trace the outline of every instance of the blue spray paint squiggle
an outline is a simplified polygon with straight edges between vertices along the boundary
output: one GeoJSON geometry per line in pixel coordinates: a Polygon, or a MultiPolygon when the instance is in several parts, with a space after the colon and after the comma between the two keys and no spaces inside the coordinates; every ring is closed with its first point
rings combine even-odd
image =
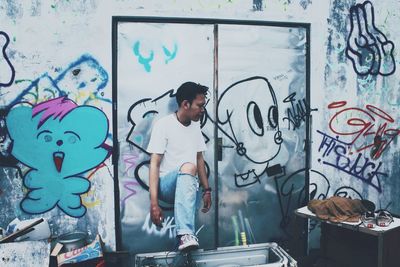
{"type": "Polygon", "coordinates": [[[151,71],[151,67],[150,62],[153,61],[154,57],[154,51],[152,50],[151,49],[150,54],[148,57],[144,57],[140,52],[140,41],[136,41],[133,47],[133,49],[134,55],[138,58],[138,62],[143,65],[147,73],[151,71]]]}
{"type": "Polygon", "coordinates": [[[47,73],[43,74],[30,83],[8,106],[9,107],[21,102],[27,102],[34,104],[53,98],[63,96],[67,96],[79,104],[88,104],[89,101],[93,99],[98,99],[107,103],[111,103],[111,100],[102,97],[100,91],[105,88],[108,83],[109,77],[106,71],[95,58],[88,54],[83,54],[82,56],[67,66],[59,75],[54,78],[47,73]],[[82,98],[79,93],[84,89],[88,93],[82,98]]]}

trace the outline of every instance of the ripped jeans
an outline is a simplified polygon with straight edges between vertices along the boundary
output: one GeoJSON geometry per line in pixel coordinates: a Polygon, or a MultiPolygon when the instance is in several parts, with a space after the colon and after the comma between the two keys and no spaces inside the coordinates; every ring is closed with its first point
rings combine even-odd
{"type": "Polygon", "coordinates": [[[170,204],[174,204],[174,213],[177,235],[195,234],[195,219],[197,198],[197,194],[199,186],[198,178],[190,174],[182,173],[178,170],[172,171],[160,178],[158,192],[159,199],[170,204]]]}

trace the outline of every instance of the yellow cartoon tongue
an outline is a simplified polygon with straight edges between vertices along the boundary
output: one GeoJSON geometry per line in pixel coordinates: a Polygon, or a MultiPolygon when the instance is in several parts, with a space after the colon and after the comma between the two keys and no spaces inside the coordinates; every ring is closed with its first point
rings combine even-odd
{"type": "Polygon", "coordinates": [[[53,153],[53,160],[55,164],[57,171],[60,172],[61,170],[64,157],[64,153],[62,152],[57,152],[53,153]]]}

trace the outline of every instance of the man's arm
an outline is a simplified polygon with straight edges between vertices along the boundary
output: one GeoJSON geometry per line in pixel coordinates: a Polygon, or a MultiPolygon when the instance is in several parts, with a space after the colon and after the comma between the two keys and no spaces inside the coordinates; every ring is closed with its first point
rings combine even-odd
{"type": "Polygon", "coordinates": [[[206,172],[205,164],[202,152],[197,152],[197,169],[200,182],[203,188],[203,200],[204,205],[202,209],[202,212],[208,212],[208,211],[211,207],[211,193],[210,189],[206,172]],[[206,190],[208,191],[204,191],[204,190],[206,190]]]}
{"type": "Polygon", "coordinates": [[[158,197],[159,175],[159,171],[161,160],[163,156],[164,155],[160,154],[153,153],[150,160],[149,181],[150,203],[150,211],[151,219],[154,224],[158,226],[162,226],[162,224],[163,216],[162,211],[158,204],[158,197]]]}

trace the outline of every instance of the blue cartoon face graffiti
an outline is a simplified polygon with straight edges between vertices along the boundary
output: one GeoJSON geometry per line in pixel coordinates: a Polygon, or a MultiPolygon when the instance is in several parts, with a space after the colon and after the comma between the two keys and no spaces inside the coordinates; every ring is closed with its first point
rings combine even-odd
{"type": "Polygon", "coordinates": [[[90,187],[90,182],[80,175],[102,163],[110,153],[104,144],[108,133],[108,121],[106,115],[100,110],[91,106],[77,106],[74,102],[64,97],[43,102],[33,107],[20,105],[11,109],[6,119],[7,126],[10,136],[13,141],[12,155],[31,169],[24,177],[24,184],[29,191],[21,203],[21,209],[27,213],[36,214],[47,212],[57,206],[67,214],[73,217],[82,217],[87,210],[81,203],[80,195],[88,191],[90,187]]]}

